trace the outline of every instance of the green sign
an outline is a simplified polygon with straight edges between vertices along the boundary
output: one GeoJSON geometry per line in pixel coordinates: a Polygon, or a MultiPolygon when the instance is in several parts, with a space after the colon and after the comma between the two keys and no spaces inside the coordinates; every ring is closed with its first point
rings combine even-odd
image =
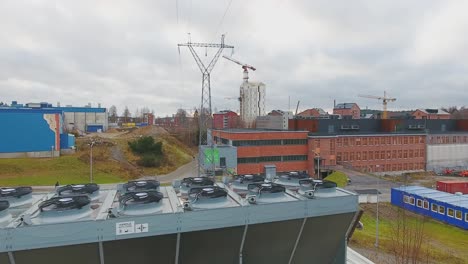
{"type": "Polygon", "coordinates": [[[219,150],[216,148],[208,148],[204,149],[204,161],[205,165],[218,164],[219,162],[219,150]]]}

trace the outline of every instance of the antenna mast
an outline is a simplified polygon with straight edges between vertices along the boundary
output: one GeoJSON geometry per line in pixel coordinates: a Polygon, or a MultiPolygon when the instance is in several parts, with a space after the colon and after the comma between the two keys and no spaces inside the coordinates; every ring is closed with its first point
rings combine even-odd
{"type": "Polygon", "coordinates": [[[199,146],[198,169],[198,173],[199,177],[203,169],[201,166],[202,162],[210,161],[213,176],[215,172],[215,157],[213,140],[209,140],[211,151],[210,157],[205,157],[205,153],[201,149],[201,145],[208,145],[208,129],[212,127],[212,109],[211,98],[210,75],[224,48],[234,49],[234,46],[226,45],[224,43],[224,33],[221,37],[221,44],[213,43],[192,43],[190,38],[188,43],[178,44],[179,52],[180,54],[180,47],[188,47],[202,74],[202,86],[201,101],[199,117],[199,146]],[[195,50],[196,47],[200,47],[205,48],[205,52],[209,48],[214,48],[218,49],[208,66],[205,66],[195,50]]]}

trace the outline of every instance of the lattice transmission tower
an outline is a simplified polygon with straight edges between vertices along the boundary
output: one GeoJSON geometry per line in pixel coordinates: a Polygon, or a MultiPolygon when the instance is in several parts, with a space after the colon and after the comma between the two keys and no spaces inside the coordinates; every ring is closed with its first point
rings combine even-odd
{"type": "MultiPolygon", "coordinates": [[[[192,43],[190,39],[187,43],[178,44],[179,52],[180,55],[180,47],[188,47],[202,74],[202,85],[201,102],[199,116],[199,149],[201,150],[203,146],[208,146],[208,134],[207,133],[208,129],[212,127],[212,109],[211,98],[210,75],[223,50],[226,49],[232,49],[235,47],[224,44],[224,35],[221,35],[221,44],[213,43],[192,43]],[[208,65],[206,67],[194,48],[213,48],[218,49],[208,65]]],[[[199,151],[198,164],[198,176],[202,173],[203,169],[200,165],[204,162],[209,161],[211,166],[211,170],[214,176],[215,170],[215,157],[213,140],[210,140],[211,143],[208,147],[212,148],[210,152],[211,157],[205,157],[205,152],[203,151],[199,151]]]]}

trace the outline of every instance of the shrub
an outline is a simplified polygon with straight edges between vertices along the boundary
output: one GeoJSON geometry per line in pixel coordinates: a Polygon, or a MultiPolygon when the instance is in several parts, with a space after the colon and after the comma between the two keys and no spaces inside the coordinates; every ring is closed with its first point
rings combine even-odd
{"type": "Polygon", "coordinates": [[[146,167],[155,167],[160,166],[163,158],[162,142],[155,142],[153,137],[148,136],[146,137],[142,137],[134,141],[128,142],[129,147],[132,152],[140,156],[140,160],[136,162],[138,165],[146,167]]]}

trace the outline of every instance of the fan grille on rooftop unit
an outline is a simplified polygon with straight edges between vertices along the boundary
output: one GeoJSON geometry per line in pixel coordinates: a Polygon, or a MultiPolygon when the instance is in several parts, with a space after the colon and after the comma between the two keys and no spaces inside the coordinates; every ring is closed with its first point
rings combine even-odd
{"type": "Polygon", "coordinates": [[[188,178],[184,178],[181,183],[182,184],[187,187],[196,186],[210,186],[214,185],[214,181],[207,177],[186,177],[188,178]]]}
{"type": "Polygon", "coordinates": [[[32,192],[32,188],[30,187],[17,187],[13,188],[0,188],[0,197],[12,197],[19,198],[25,195],[33,193],[32,192]]]}
{"type": "Polygon", "coordinates": [[[276,193],[285,192],[285,187],[281,185],[273,183],[253,183],[248,185],[248,190],[252,192],[265,193],[276,193]]]}
{"type": "Polygon", "coordinates": [[[310,178],[308,177],[310,176],[305,173],[293,172],[289,172],[288,174],[280,176],[281,178],[290,179],[303,179],[310,178]]]}
{"type": "Polygon", "coordinates": [[[265,178],[265,176],[255,175],[240,175],[235,177],[235,181],[237,181],[240,183],[249,183],[264,182],[265,178]]]}
{"type": "Polygon", "coordinates": [[[98,185],[94,183],[89,183],[85,184],[72,184],[60,187],[57,190],[58,195],[62,195],[62,194],[66,195],[77,194],[91,194],[99,190],[99,185],[98,185]]]}
{"type": "Polygon", "coordinates": [[[38,207],[39,207],[40,211],[59,211],[75,209],[80,209],[85,206],[89,204],[90,204],[91,200],[90,199],[87,195],[78,195],[76,196],[66,196],[54,197],[50,199],[40,203],[38,207]]]}
{"type": "Polygon", "coordinates": [[[189,197],[193,199],[208,198],[214,198],[227,197],[227,191],[224,189],[220,187],[216,186],[211,186],[209,187],[195,187],[190,189],[188,195],[189,197]]]}
{"type": "Polygon", "coordinates": [[[129,192],[123,195],[119,198],[119,202],[124,206],[132,204],[146,204],[154,202],[159,203],[164,197],[162,193],[157,191],[146,191],[144,192],[129,192]]]}
{"type": "Polygon", "coordinates": [[[123,186],[126,191],[130,191],[130,192],[134,191],[153,190],[157,190],[160,186],[160,182],[156,180],[137,180],[133,181],[130,181],[123,186]]]}
{"type": "Polygon", "coordinates": [[[299,185],[302,187],[311,187],[319,189],[335,188],[337,187],[337,183],[325,180],[323,180],[305,179],[299,181],[299,185]]]}

